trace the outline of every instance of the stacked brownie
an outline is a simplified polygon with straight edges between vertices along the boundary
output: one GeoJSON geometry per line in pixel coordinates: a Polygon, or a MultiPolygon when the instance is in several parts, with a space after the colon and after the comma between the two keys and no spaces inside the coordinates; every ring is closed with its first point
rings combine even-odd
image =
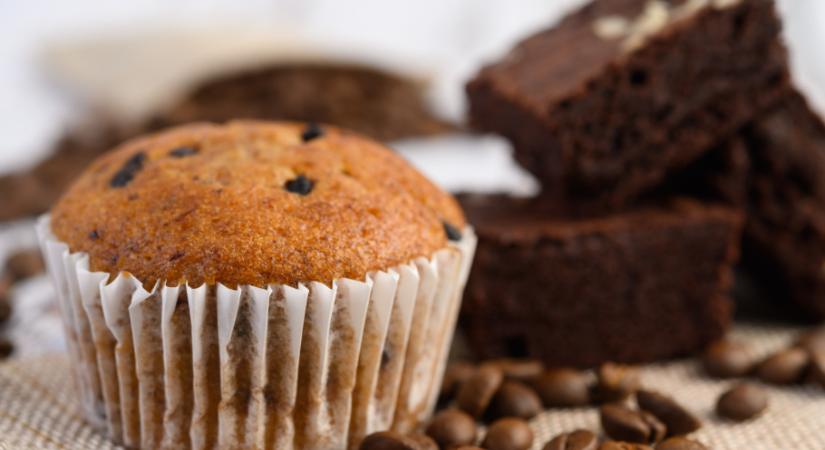
{"type": "MultiPolygon", "coordinates": [[[[512,142],[517,160],[542,181],[542,193],[537,199],[519,200],[503,197],[465,197],[464,204],[481,238],[462,316],[462,326],[473,349],[482,356],[533,355],[552,365],[592,365],[605,361],[641,362],[693,353],[724,334],[731,318],[731,272],[739,254],[743,220],[750,241],[766,243],[779,227],[788,234],[784,247],[770,245],[774,260],[787,264],[801,243],[796,230],[776,218],[793,207],[801,227],[825,226],[798,204],[815,195],[810,184],[800,188],[773,186],[767,178],[784,176],[772,154],[768,118],[790,95],[785,53],[774,3],[768,0],[596,0],[550,29],[525,39],[499,61],[483,68],[468,85],[471,123],[480,130],[502,134],[512,142]],[[775,199],[789,189],[799,201],[789,206],[775,199]],[[755,171],[757,153],[771,169],[755,171]]],[[[801,267],[821,256],[813,249],[793,261],[801,267]]],[[[823,270],[823,257],[814,270],[823,270]]]]}

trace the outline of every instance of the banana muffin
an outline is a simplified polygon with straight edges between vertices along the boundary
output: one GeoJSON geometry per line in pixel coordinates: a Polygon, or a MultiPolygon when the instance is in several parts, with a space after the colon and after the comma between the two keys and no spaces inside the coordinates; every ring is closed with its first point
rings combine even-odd
{"type": "Polygon", "coordinates": [[[223,125],[193,124],[132,140],[93,162],[39,225],[42,245],[60,296],[86,415],[122,444],[144,448],[191,446],[202,448],[348,448],[366,433],[383,429],[411,430],[430,413],[434,403],[475,241],[458,204],[388,148],[350,131],[312,124],[240,121],[223,125]]]}

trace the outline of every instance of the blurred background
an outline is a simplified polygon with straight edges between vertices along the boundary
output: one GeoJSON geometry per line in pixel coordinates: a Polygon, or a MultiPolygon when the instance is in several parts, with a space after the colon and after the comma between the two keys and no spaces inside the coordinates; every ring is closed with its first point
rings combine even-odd
{"type": "MultiPolygon", "coordinates": [[[[453,191],[508,191],[523,194],[534,192],[537,184],[511,161],[509,144],[499,137],[474,135],[465,131],[463,83],[483,62],[498,57],[519,39],[553,23],[583,0],[419,0],[415,2],[304,0],[235,1],[223,0],[136,0],[125,2],[35,0],[25,1],[0,0],[0,261],[35,245],[31,217],[44,211],[69,180],[96,154],[135,134],[191,120],[221,120],[229,117],[276,116],[344,123],[389,143],[444,187],[453,191]],[[268,99],[289,98],[276,109],[268,99]]],[[[15,355],[29,355],[62,348],[60,322],[53,310],[51,286],[39,272],[36,261],[18,256],[20,279],[7,294],[14,306],[5,335],[16,342],[15,355]]],[[[780,0],[795,80],[817,109],[825,111],[825,26],[825,2],[818,0],[780,0]]]]}

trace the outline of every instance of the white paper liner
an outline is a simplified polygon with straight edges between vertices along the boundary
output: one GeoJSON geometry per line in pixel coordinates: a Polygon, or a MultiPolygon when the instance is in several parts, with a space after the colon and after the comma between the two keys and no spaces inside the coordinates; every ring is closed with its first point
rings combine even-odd
{"type": "Polygon", "coordinates": [[[477,240],[469,226],[461,239],[431,256],[386,270],[366,274],[364,280],[338,279],[329,286],[316,281],[300,285],[241,286],[234,290],[225,286],[170,286],[159,282],[150,290],[128,273],[112,274],[90,271],[87,254],[72,252],[50,232],[48,214],[39,220],[37,229],[47,266],[57,289],[83,415],[119,443],[139,448],[186,448],[351,449],[368,433],[384,429],[411,430],[433,412],[466,280],[477,240]]]}

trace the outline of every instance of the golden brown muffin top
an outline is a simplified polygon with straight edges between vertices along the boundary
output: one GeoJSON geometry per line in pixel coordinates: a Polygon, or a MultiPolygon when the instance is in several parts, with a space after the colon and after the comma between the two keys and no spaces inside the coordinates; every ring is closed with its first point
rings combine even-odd
{"type": "Polygon", "coordinates": [[[329,282],[340,277],[362,279],[369,271],[386,269],[421,256],[428,256],[447,245],[448,237],[465,225],[459,205],[391,150],[355,133],[332,127],[290,123],[239,121],[223,125],[192,124],[129,141],[93,162],[52,209],[51,229],[57,237],[68,244],[72,252],[88,252],[92,270],[114,273],[128,271],[146,284],[165,279],[171,284],[180,282],[237,285],[294,284],[307,281],[329,282]]]}

